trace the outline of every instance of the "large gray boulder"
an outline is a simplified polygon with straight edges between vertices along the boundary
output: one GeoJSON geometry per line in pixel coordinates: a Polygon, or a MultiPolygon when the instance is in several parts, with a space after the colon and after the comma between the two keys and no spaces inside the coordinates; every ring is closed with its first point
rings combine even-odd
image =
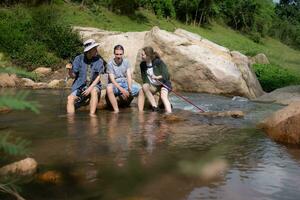
{"type": "Polygon", "coordinates": [[[243,96],[252,99],[258,97],[264,93],[256,77],[251,68],[249,59],[244,55],[238,52],[228,50],[228,49],[202,38],[198,35],[178,28],[174,33],[168,32],[155,27],[151,30],[147,32],[130,32],[126,33],[114,32],[106,32],[100,29],[90,28],[75,27],[75,30],[79,31],[83,39],[93,38],[100,43],[99,51],[103,57],[107,60],[113,57],[113,47],[117,44],[123,45],[125,49],[125,55],[131,62],[134,79],[141,82],[139,64],[141,60],[140,55],[141,49],[145,46],[151,46],[157,51],[168,66],[174,89],[177,90],[193,92],[203,92],[235,96],[243,96]]]}
{"type": "Polygon", "coordinates": [[[254,100],[265,102],[272,102],[281,104],[288,105],[294,102],[300,102],[300,85],[295,85],[293,86],[289,86],[277,89],[269,93],[267,93],[261,96],[254,100]]]}

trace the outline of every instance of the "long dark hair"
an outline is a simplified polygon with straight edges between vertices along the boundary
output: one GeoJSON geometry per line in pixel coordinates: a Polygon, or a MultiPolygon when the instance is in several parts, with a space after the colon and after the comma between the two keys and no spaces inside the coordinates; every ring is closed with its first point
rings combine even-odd
{"type": "Polygon", "coordinates": [[[151,46],[146,46],[148,47],[144,47],[143,50],[145,52],[146,56],[150,57],[152,61],[153,60],[156,59],[160,59],[160,55],[156,52],[155,52],[151,46]]]}

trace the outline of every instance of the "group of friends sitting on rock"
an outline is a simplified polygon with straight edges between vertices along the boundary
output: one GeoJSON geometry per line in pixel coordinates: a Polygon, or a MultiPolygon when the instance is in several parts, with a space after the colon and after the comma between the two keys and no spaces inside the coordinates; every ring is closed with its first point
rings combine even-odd
{"type": "Polygon", "coordinates": [[[116,45],[113,50],[114,57],[106,63],[99,54],[97,48],[100,45],[91,38],[83,43],[84,47],[84,51],[81,55],[76,56],[72,63],[68,63],[66,67],[68,70],[69,77],[74,78],[70,95],[68,95],[67,104],[67,114],[74,114],[76,109],[86,102],[90,104],[90,115],[94,117],[101,92],[103,86],[100,79],[100,75],[107,73],[108,75],[108,83],[106,87],[106,94],[110,104],[116,114],[119,112],[119,107],[117,98],[131,102],[133,97],[137,97],[138,111],[144,111],[145,95],[152,107],[152,111],[159,111],[158,103],[155,98],[154,95],[159,92],[160,94],[160,99],[162,102],[166,113],[171,113],[172,111],[168,95],[171,89],[171,85],[170,78],[167,67],[156,52],[149,46],[143,48],[141,54],[142,61],[140,64],[140,69],[142,81],[141,85],[133,81],[129,61],[124,56],[124,47],[121,45],[116,45]]]}

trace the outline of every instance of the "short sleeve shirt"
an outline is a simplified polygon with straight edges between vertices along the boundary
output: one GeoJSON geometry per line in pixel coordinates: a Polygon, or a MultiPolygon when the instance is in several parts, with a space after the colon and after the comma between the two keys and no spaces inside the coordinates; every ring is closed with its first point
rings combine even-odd
{"type": "MultiPolygon", "coordinates": [[[[87,83],[87,71],[88,71],[87,67],[90,67],[90,80],[94,80],[97,76],[104,73],[104,70],[103,61],[99,56],[95,57],[90,60],[86,60],[88,59],[83,55],[85,54],[81,54],[77,56],[76,56],[72,64],[73,66],[72,70],[75,74],[76,76],[72,86],[72,91],[74,91],[79,88],[85,85],[87,85],[90,83],[87,83]]],[[[96,84],[100,87],[101,87],[101,83],[96,84]]]]}
{"type": "Polygon", "coordinates": [[[123,59],[122,63],[118,65],[115,63],[114,58],[107,63],[107,73],[109,74],[113,74],[116,80],[117,81],[123,79],[127,79],[127,71],[130,67],[130,64],[128,60],[127,59],[123,59]]]}

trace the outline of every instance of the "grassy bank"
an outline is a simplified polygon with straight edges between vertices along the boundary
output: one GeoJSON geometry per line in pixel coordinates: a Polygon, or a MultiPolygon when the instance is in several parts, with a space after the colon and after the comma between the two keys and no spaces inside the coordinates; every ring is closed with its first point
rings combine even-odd
{"type": "MultiPolygon", "coordinates": [[[[173,31],[177,28],[182,28],[197,34],[229,49],[238,51],[249,56],[255,55],[259,53],[263,53],[267,55],[272,65],[280,66],[286,69],[296,76],[300,77],[300,52],[291,48],[272,38],[263,38],[261,43],[256,43],[244,35],[225,26],[215,23],[208,27],[204,28],[197,27],[185,24],[175,20],[168,20],[164,18],[159,18],[151,12],[147,10],[138,10],[134,16],[121,16],[109,11],[105,8],[96,5],[89,7],[82,7],[78,4],[68,3],[64,3],[60,1],[59,5],[56,4],[31,8],[20,6],[9,8],[0,8],[1,13],[7,12],[12,16],[20,16],[12,24],[18,27],[21,25],[25,28],[8,30],[12,33],[10,38],[19,37],[15,46],[26,43],[25,47],[19,51],[19,56],[30,61],[34,65],[47,65],[50,67],[55,64],[57,66],[62,66],[63,60],[76,53],[67,53],[72,50],[71,45],[78,47],[78,42],[73,42],[72,36],[58,38],[58,36],[69,34],[58,34],[57,29],[58,25],[62,27],[61,29],[68,33],[68,29],[63,26],[81,26],[101,28],[105,30],[114,31],[130,32],[137,31],[145,31],[149,30],[154,26],[158,26],[162,29],[173,31]],[[48,9],[53,9],[59,17],[53,16],[57,22],[50,23],[46,22],[40,26],[43,21],[47,21],[42,19],[48,16],[48,9]],[[40,20],[31,22],[31,17],[30,13],[38,13],[41,11],[45,11],[38,15],[40,20]],[[28,25],[33,24],[41,30],[38,32],[32,28],[28,30],[28,25]],[[23,53],[27,49],[30,55],[23,55],[23,53]],[[37,34],[31,33],[38,33],[42,38],[35,38],[37,34]],[[28,33],[24,35],[24,29],[28,33]],[[45,28],[50,30],[45,32],[45,28]],[[21,18],[24,17],[25,21],[21,18]]],[[[0,23],[11,27],[8,20],[0,23]]],[[[14,51],[6,53],[14,58],[14,51]]]]}

